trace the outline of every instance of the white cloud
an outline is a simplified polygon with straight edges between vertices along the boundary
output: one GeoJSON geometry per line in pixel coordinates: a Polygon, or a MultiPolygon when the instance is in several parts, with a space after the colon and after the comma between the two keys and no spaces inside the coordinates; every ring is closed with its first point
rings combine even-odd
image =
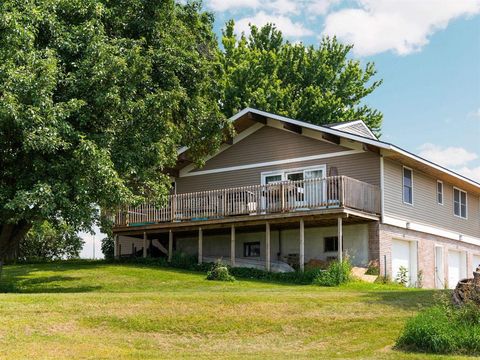
{"type": "Polygon", "coordinates": [[[274,14],[295,15],[299,14],[301,10],[302,5],[303,4],[297,1],[287,0],[274,0],[270,1],[265,1],[261,3],[264,4],[265,9],[270,11],[274,13],[274,14]]]}
{"type": "Polygon", "coordinates": [[[467,167],[466,166],[456,169],[456,172],[468,178],[480,183],[480,166],[476,167],[467,167]]]}
{"type": "Polygon", "coordinates": [[[478,110],[472,111],[469,113],[467,115],[468,118],[480,119],[480,108],[476,109],[478,110]]]}
{"type": "Polygon", "coordinates": [[[468,163],[478,158],[478,155],[465,149],[461,147],[447,147],[443,148],[437,145],[429,143],[426,143],[419,147],[420,151],[419,155],[424,158],[443,166],[448,167],[459,167],[464,166],[468,163]]]}
{"type": "Polygon", "coordinates": [[[206,4],[212,10],[220,12],[232,10],[237,9],[247,8],[254,9],[259,8],[261,5],[259,0],[211,0],[206,4]]]}
{"type": "Polygon", "coordinates": [[[236,21],[235,28],[236,32],[240,34],[241,33],[249,34],[249,25],[250,23],[258,26],[262,26],[268,23],[274,23],[277,27],[287,37],[301,37],[313,35],[313,32],[307,28],[302,24],[298,22],[294,22],[288,17],[281,15],[270,15],[263,11],[261,11],[252,17],[246,17],[236,21]]]}
{"type": "Polygon", "coordinates": [[[331,7],[341,2],[341,0],[316,0],[308,2],[306,9],[307,8],[308,15],[324,15],[329,11],[331,7]]]}
{"type": "Polygon", "coordinates": [[[404,0],[400,1],[384,0],[357,0],[359,7],[343,9],[329,14],[325,19],[324,35],[335,35],[342,41],[355,44],[354,52],[358,55],[365,56],[388,51],[393,51],[402,56],[419,50],[429,42],[429,38],[434,32],[446,28],[449,22],[457,17],[470,16],[480,13],[480,0],[404,0]]]}
{"type": "Polygon", "coordinates": [[[443,147],[429,143],[427,143],[420,146],[420,156],[435,163],[451,169],[452,170],[470,179],[480,182],[480,166],[470,165],[471,162],[479,158],[477,154],[469,151],[461,147],[443,147]]]}

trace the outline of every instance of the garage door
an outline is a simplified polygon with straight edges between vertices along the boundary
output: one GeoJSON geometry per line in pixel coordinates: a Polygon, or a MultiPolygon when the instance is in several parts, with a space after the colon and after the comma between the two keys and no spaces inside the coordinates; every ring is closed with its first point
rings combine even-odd
{"type": "Polygon", "coordinates": [[[398,240],[392,240],[392,279],[396,280],[397,277],[402,266],[408,270],[408,275],[410,278],[410,271],[411,267],[410,258],[410,243],[406,241],[398,240]]]}
{"type": "Polygon", "coordinates": [[[473,255],[473,270],[477,269],[476,268],[480,266],[480,255],[473,255]]]}
{"type": "Polygon", "coordinates": [[[453,289],[457,285],[458,281],[465,277],[465,266],[464,257],[465,257],[463,253],[458,251],[448,250],[448,282],[449,288],[453,289]]]}

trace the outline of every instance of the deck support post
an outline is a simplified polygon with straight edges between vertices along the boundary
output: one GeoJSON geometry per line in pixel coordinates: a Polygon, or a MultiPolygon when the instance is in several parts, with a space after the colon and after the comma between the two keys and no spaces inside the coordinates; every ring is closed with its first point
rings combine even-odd
{"type": "Polygon", "coordinates": [[[235,226],[233,223],[231,226],[231,245],[230,254],[231,266],[234,267],[235,265],[235,256],[236,258],[235,251],[235,226]]]}
{"type": "Polygon", "coordinates": [[[143,258],[146,258],[147,256],[147,234],[145,231],[143,234],[143,258]]]}
{"type": "Polygon", "coordinates": [[[270,236],[271,238],[270,229],[270,223],[268,222],[266,222],[266,241],[265,248],[266,254],[265,258],[266,264],[266,271],[270,271],[271,269],[270,249],[270,236]]]}
{"type": "Polygon", "coordinates": [[[338,231],[338,259],[341,263],[343,260],[343,226],[342,217],[338,217],[338,227],[337,225],[338,231]]]}
{"type": "Polygon", "coordinates": [[[198,232],[198,264],[202,264],[203,260],[203,231],[201,227],[199,227],[198,232]]]}
{"type": "Polygon", "coordinates": [[[305,236],[304,227],[304,220],[302,217],[300,220],[300,239],[299,243],[300,247],[299,252],[299,263],[300,271],[304,271],[305,258],[304,245],[305,236]]]}
{"type": "Polygon", "coordinates": [[[171,262],[172,258],[173,246],[173,234],[172,230],[169,230],[169,234],[168,251],[168,262],[171,262]]]}
{"type": "Polygon", "coordinates": [[[114,259],[118,259],[119,257],[118,247],[119,245],[119,235],[115,235],[114,240],[114,259]]]}

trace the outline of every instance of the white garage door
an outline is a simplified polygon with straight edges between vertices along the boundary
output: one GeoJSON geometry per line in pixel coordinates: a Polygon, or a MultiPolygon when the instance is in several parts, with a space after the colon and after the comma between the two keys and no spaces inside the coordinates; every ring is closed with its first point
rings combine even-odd
{"type": "Polygon", "coordinates": [[[410,260],[410,244],[408,241],[396,240],[392,240],[392,279],[396,280],[399,273],[400,267],[405,267],[408,271],[408,277],[410,277],[410,271],[411,267],[410,260]]]}
{"type": "Polygon", "coordinates": [[[477,269],[476,268],[480,266],[480,255],[473,255],[473,270],[477,269]]]}
{"type": "Polygon", "coordinates": [[[465,268],[464,270],[464,264],[462,260],[462,253],[458,251],[448,250],[448,282],[449,288],[453,289],[457,285],[458,281],[464,277],[465,268]]]}

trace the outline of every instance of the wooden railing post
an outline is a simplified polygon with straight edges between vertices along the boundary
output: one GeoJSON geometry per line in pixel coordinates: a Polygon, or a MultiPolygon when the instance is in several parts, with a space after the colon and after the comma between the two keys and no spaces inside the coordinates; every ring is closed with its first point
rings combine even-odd
{"type": "Polygon", "coordinates": [[[341,207],[345,207],[345,178],[346,177],[342,176],[340,178],[340,205],[341,207]]]}
{"type": "Polygon", "coordinates": [[[285,212],[286,211],[285,204],[285,187],[283,181],[280,186],[281,196],[281,212],[285,212]]]}
{"type": "Polygon", "coordinates": [[[176,193],[175,195],[171,195],[171,209],[170,220],[171,222],[175,221],[176,213],[176,200],[177,198],[176,193]]]}

